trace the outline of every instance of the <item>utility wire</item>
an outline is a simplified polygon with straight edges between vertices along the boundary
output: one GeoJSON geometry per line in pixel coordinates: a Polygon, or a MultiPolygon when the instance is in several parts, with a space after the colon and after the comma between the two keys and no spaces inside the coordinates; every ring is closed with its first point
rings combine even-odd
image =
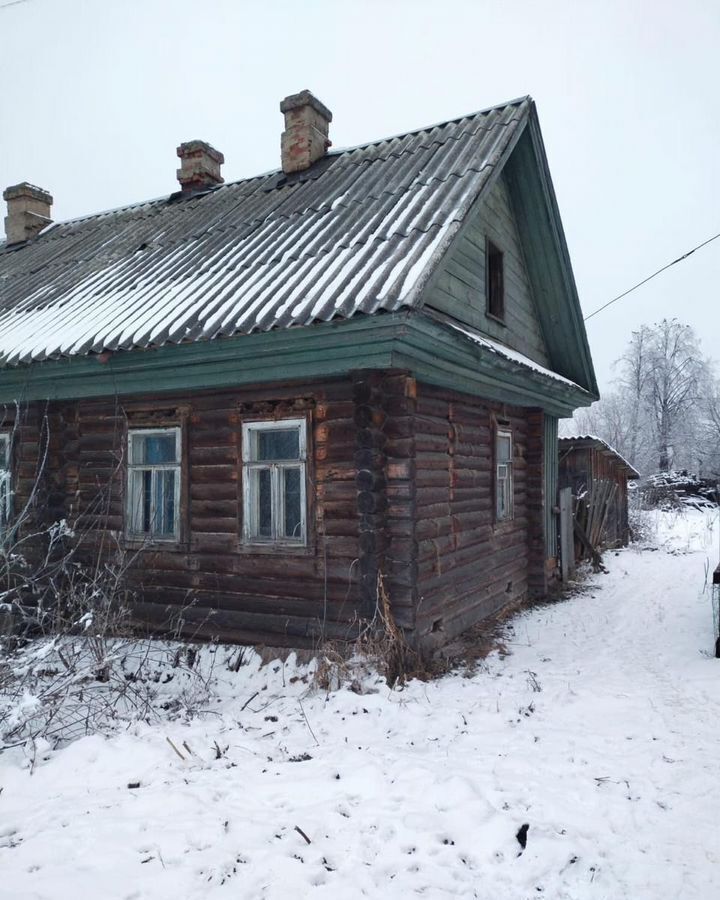
{"type": "Polygon", "coordinates": [[[587,321],[602,311],[648,282],[669,268],[686,259],[695,252],[720,237],[720,232],[712,237],[706,240],[679,257],[671,262],[667,264],[635,285],[609,301],[585,317],[584,321],[587,321]]]}

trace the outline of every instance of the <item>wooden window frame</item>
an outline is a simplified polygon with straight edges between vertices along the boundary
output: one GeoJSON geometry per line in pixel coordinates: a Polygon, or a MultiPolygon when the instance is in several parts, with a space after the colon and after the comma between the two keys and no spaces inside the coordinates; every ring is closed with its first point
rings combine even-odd
{"type": "Polygon", "coordinates": [[[505,325],[504,252],[487,236],[486,239],[485,276],[486,315],[501,324],[505,325]]]}
{"type": "Polygon", "coordinates": [[[308,545],[308,496],[307,483],[308,461],[308,422],[306,417],[262,419],[246,421],[242,425],[242,537],[244,545],[253,549],[306,549],[308,545]],[[265,461],[253,458],[252,436],[255,432],[293,429],[298,429],[298,459],[265,461]],[[300,469],[300,491],[301,535],[297,540],[278,534],[278,524],[284,520],[284,495],[280,488],[281,473],[287,469],[300,469]],[[272,533],[270,537],[263,537],[258,534],[258,499],[252,472],[267,469],[271,470],[272,514],[272,533]]]}
{"type": "Polygon", "coordinates": [[[127,460],[125,512],[125,539],[132,544],[176,546],[181,543],[183,530],[183,519],[182,504],[186,465],[184,430],[181,424],[162,426],[148,424],[132,423],[127,429],[127,460]],[[174,498],[174,529],[172,534],[163,534],[140,532],[132,530],[133,512],[133,473],[139,470],[162,471],[175,471],[174,498]],[[176,461],[172,463],[133,463],[133,441],[135,437],[174,433],[175,439],[176,461]]]}
{"type": "Polygon", "coordinates": [[[494,517],[496,524],[500,525],[511,521],[514,517],[514,476],[513,467],[514,441],[512,428],[508,425],[498,423],[495,428],[494,441],[494,517]],[[500,438],[507,438],[510,443],[509,456],[507,460],[500,460],[498,447],[500,438]],[[501,496],[506,496],[506,510],[502,515],[499,510],[499,504],[501,496]],[[507,471],[501,479],[500,467],[504,467],[507,471]]]}
{"type": "Polygon", "coordinates": [[[12,436],[10,432],[0,432],[0,540],[7,533],[12,514],[12,463],[11,456],[12,436]]]}

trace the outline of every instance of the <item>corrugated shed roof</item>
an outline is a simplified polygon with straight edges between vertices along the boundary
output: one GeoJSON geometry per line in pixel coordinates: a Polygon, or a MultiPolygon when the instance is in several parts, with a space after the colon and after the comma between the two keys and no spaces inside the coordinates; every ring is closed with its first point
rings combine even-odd
{"type": "Polygon", "coordinates": [[[595,435],[586,434],[582,435],[562,436],[559,440],[559,445],[568,449],[579,442],[588,442],[602,448],[616,457],[619,462],[628,470],[628,477],[632,479],[636,479],[641,477],[638,471],[613,447],[604,440],[595,435]]]}
{"type": "Polygon", "coordinates": [[[533,103],[528,97],[415,132],[332,153],[305,172],[288,177],[279,171],[223,186],[188,199],[176,195],[51,226],[31,242],[14,248],[0,248],[0,364],[11,365],[51,358],[214,338],[218,336],[295,326],[414,305],[435,260],[523,128],[533,103]]]}

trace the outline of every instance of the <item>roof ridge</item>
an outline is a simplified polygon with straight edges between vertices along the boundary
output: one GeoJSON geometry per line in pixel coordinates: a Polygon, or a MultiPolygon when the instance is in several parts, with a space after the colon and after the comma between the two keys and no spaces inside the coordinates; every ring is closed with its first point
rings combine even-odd
{"type": "Polygon", "coordinates": [[[464,119],[469,119],[513,106],[519,106],[526,102],[532,103],[532,96],[528,94],[509,101],[471,112],[449,119],[443,120],[419,127],[358,144],[330,150],[326,156],[334,156],[377,145],[389,141],[418,134],[460,122],[464,119]]]}
{"type": "MultiPolygon", "coordinates": [[[[460,122],[464,119],[469,119],[513,106],[520,106],[526,102],[532,102],[532,98],[529,94],[505,102],[410,130],[389,135],[358,144],[330,150],[325,157],[333,157],[374,146],[400,138],[419,134],[460,122]]],[[[47,236],[59,226],[71,225],[100,217],[166,202],[173,196],[175,192],[169,194],[105,209],[62,220],[55,221],[48,225],[38,236],[47,236]]],[[[280,173],[283,170],[279,167],[270,170],[221,184],[203,193],[212,193],[241,184],[271,177],[280,173]]]]}

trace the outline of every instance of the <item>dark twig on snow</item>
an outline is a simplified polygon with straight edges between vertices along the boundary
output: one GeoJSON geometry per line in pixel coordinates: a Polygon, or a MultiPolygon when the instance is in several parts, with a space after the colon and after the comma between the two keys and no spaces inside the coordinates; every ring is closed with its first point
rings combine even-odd
{"type": "Polygon", "coordinates": [[[260,691],[256,691],[244,704],[241,708],[240,712],[244,711],[254,698],[258,696],[259,692],[260,691]]]}
{"type": "Polygon", "coordinates": [[[298,701],[304,720],[317,746],[319,746],[319,742],[312,728],[306,715],[301,701],[299,699],[298,701]]]}
{"type": "Polygon", "coordinates": [[[170,738],[166,736],[166,740],[175,752],[180,758],[181,760],[186,761],[186,758],[180,751],[170,738]]]}

